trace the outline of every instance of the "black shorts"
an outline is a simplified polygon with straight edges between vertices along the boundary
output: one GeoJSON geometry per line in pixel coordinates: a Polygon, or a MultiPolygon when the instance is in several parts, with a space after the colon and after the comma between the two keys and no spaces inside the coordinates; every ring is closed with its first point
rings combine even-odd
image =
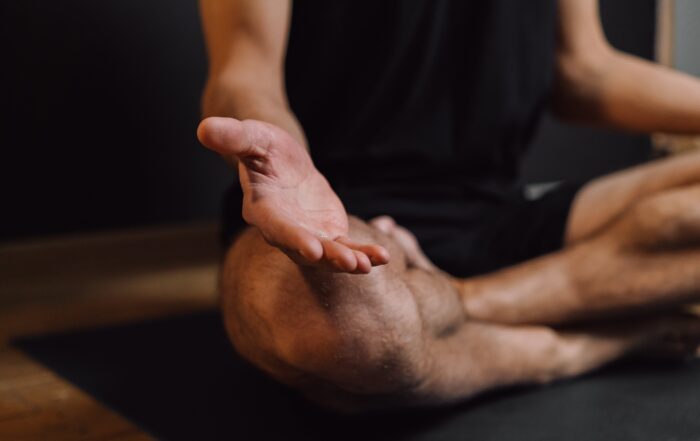
{"type": "MultiPolygon", "coordinates": [[[[493,200],[477,202],[451,194],[432,192],[424,195],[380,189],[365,189],[361,191],[338,191],[349,213],[366,220],[379,215],[391,215],[400,224],[414,233],[427,256],[440,268],[455,276],[466,277],[486,273],[556,251],[562,247],[571,204],[583,183],[562,183],[535,200],[526,198],[520,188],[493,200]]],[[[237,185],[229,190],[225,198],[222,237],[225,246],[229,246],[235,235],[246,226],[240,216],[242,199],[240,190],[237,185]]]]}

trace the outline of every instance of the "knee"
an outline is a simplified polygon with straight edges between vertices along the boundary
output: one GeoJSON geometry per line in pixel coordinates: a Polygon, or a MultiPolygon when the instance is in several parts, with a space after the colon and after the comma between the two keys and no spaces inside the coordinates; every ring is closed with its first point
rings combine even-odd
{"type": "MultiPolygon", "coordinates": [[[[290,315],[273,313],[261,309],[256,305],[247,305],[237,302],[227,304],[223,310],[225,326],[230,339],[237,352],[255,366],[276,380],[294,388],[313,401],[332,410],[349,411],[359,411],[376,406],[376,399],[387,400],[403,395],[420,383],[421,373],[416,367],[415,358],[397,336],[383,333],[379,324],[355,320],[338,322],[336,318],[307,305],[298,307],[290,315]]],[[[255,295],[266,295],[258,290],[255,295]]]]}
{"type": "Polygon", "coordinates": [[[611,230],[622,245],[628,248],[642,250],[650,250],[677,247],[700,239],[700,213],[685,195],[673,192],[654,194],[644,198],[624,214],[620,220],[611,230]]]}
{"type": "Polygon", "coordinates": [[[253,232],[240,238],[236,245],[241,248],[228,254],[222,273],[221,304],[225,326],[231,341],[241,356],[277,380],[298,389],[305,394],[328,406],[335,407],[342,401],[345,408],[358,397],[396,395],[410,388],[420,375],[415,362],[414,349],[391,323],[386,323],[360,303],[347,308],[334,308],[323,301],[309,287],[299,268],[280,252],[264,244],[253,232]],[[331,389],[334,393],[323,395],[331,389]]]}
{"type": "Polygon", "coordinates": [[[646,197],[637,203],[625,213],[617,224],[616,233],[623,233],[616,236],[626,245],[637,248],[639,247],[644,248],[652,244],[651,239],[659,233],[658,227],[663,224],[663,221],[666,217],[667,205],[657,195],[646,197]]]}

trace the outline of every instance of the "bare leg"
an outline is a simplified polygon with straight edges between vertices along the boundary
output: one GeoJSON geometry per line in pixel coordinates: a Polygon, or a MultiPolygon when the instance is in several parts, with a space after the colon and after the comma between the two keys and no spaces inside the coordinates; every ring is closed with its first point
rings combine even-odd
{"type": "Polygon", "coordinates": [[[496,275],[473,280],[464,284],[465,303],[473,316],[498,322],[517,323],[558,323],[620,313],[627,313],[660,306],[672,306],[695,299],[700,289],[695,287],[696,277],[692,276],[698,257],[691,247],[697,240],[700,217],[695,213],[696,191],[675,191],[700,183],[700,152],[648,163],[594,180],[582,189],[574,202],[567,227],[565,252],[543,258],[500,272],[496,275]],[[532,277],[524,277],[530,282],[524,283],[523,274],[537,274],[546,268],[551,274],[543,290],[532,277]],[[599,289],[603,283],[610,289],[599,289]],[[653,279],[658,287],[650,286],[653,279]],[[569,278],[572,271],[578,275],[569,278]]]}
{"type": "Polygon", "coordinates": [[[570,245],[592,237],[599,233],[641,200],[665,190],[691,185],[700,182],[700,152],[650,162],[602,177],[594,180],[582,188],[572,207],[566,233],[566,243],[570,245]]]}
{"type": "Polygon", "coordinates": [[[461,282],[465,305],[470,316],[484,320],[508,323],[542,323],[555,324],[613,315],[648,311],[655,308],[670,308],[697,300],[700,296],[700,196],[700,184],[663,191],[643,199],[606,227],[593,238],[568,247],[561,251],[492,274],[461,282]]]}
{"type": "MultiPolygon", "coordinates": [[[[545,381],[575,375],[594,368],[657,339],[670,327],[676,332],[696,336],[695,321],[672,320],[669,325],[648,324],[644,326],[557,332],[546,326],[509,326],[473,321],[465,313],[457,283],[440,272],[420,265],[420,259],[408,259],[398,243],[357,220],[349,222],[340,202],[300,146],[276,128],[257,122],[214,119],[200,127],[200,136],[213,150],[238,157],[244,194],[244,216],[258,228],[246,231],[230,250],[222,273],[222,304],[226,326],[233,343],[243,356],[278,380],[298,388],[313,399],[330,405],[351,408],[442,403],[462,399],[494,387],[545,381]]],[[[540,267],[525,268],[502,283],[545,285],[569,257],[555,256],[540,267]]],[[[497,295],[505,290],[493,281],[477,285],[497,295]]],[[[589,253],[605,249],[591,244],[589,253]]],[[[606,278],[592,278],[601,284],[606,278]]]]}
{"type": "MultiPolygon", "coordinates": [[[[673,178],[683,175],[683,170],[673,174],[673,169],[684,164],[674,161],[658,163],[655,167],[646,166],[642,171],[655,175],[656,189],[664,183],[669,187],[643,198],[625,212],[606,224],[594,237],[569,246],[559,252],[481,277],[464,280],[454,279],[463,295],[465,308],[470,317],[485,321],[515,324],[561,324],[616,315],[629,315],[672,308],[697,300],[700,295],[700,224],[700,185],[674,186],[673,178]]],[[[421,268],[437,272],[417,246],[413,236],[387,217],[375,219],[372,223],[396,239],[421,268]]],[[[624,179],[617,183],[623,187],[630,181],[624,179]]],[[[632,175],[640,173],[639,169],[629,171],[632,175]]]]}
{"type": "Polygon", "coordinates": [[[587,372],[631,352],[652,346],[661,348],[665,334],[680,334],[691,340],[691,350],[700,338],[700,323],[693,319],[674,317],[639,319],[624,324],[590,326],[557,331],[545,326],[511,326],[469,320],[462,311],[459,294],[448,277],[410,265],[399,246],[388,237],[352,218],[349,231],[352,237],[381,244],[391,252],[393,261],[387,266],[376,268],[368,275],[352,275],[323,272],[297,265],[281,252],[267,244],[255,230],[247,230],[227,255],[222,276],[222,305],[226,327],[234,345],[243,356],[275,378],[298,389],[311,399],[336,409],[355,410],[389,406],[436,404],[461,400],[490,389],[517,384],[542,383],[587,372]]]}

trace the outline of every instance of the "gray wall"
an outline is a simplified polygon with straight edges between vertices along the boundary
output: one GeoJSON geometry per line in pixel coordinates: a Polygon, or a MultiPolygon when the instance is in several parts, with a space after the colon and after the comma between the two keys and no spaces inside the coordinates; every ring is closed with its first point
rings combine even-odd
{"type": "MultiPolygon", "coordinates": [[[[232,176],[220,160],[199,147],[194,135],[199,116],[199,96],[205,77],[206,62],[195,0],[0,0],[0,44],[4,52],[0,80],[2,96],[0,103],[0,241],[32,236],[216,218],[221,196],[232,176]]],[[[566,128],[548,119],[538,135],[536,146],[524,167],[526,177],[533,181],[590,177],[646,159],[649,145],[645,137],[566,128]]],[[[645,56],[651,56],[654,2],[650,0],[603,0],[603,14],[610,39],[618,46],[645,56]]]]}
{"type": "Polygon", "coordinates": [[[675,0],[674,20],[675,24],[675,37],[674,64],[679,69],[694,75],[700,76],[700,1],[696,0],[675,0]]]}

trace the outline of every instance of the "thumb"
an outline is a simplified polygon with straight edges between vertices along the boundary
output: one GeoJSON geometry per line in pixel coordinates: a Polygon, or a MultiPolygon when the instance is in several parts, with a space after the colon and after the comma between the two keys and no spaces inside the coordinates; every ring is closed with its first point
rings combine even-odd
{"type": "Polygon", "coordinates": [[[262,155],[270,141],[270,137],[267,130],[261,124],[254,121],[240,121],[234,118],[216,117],[208,117],[199,124],[197,131],[197,137],[204,146],[224,156],[234,155],[239,158],[262,155]]]}

